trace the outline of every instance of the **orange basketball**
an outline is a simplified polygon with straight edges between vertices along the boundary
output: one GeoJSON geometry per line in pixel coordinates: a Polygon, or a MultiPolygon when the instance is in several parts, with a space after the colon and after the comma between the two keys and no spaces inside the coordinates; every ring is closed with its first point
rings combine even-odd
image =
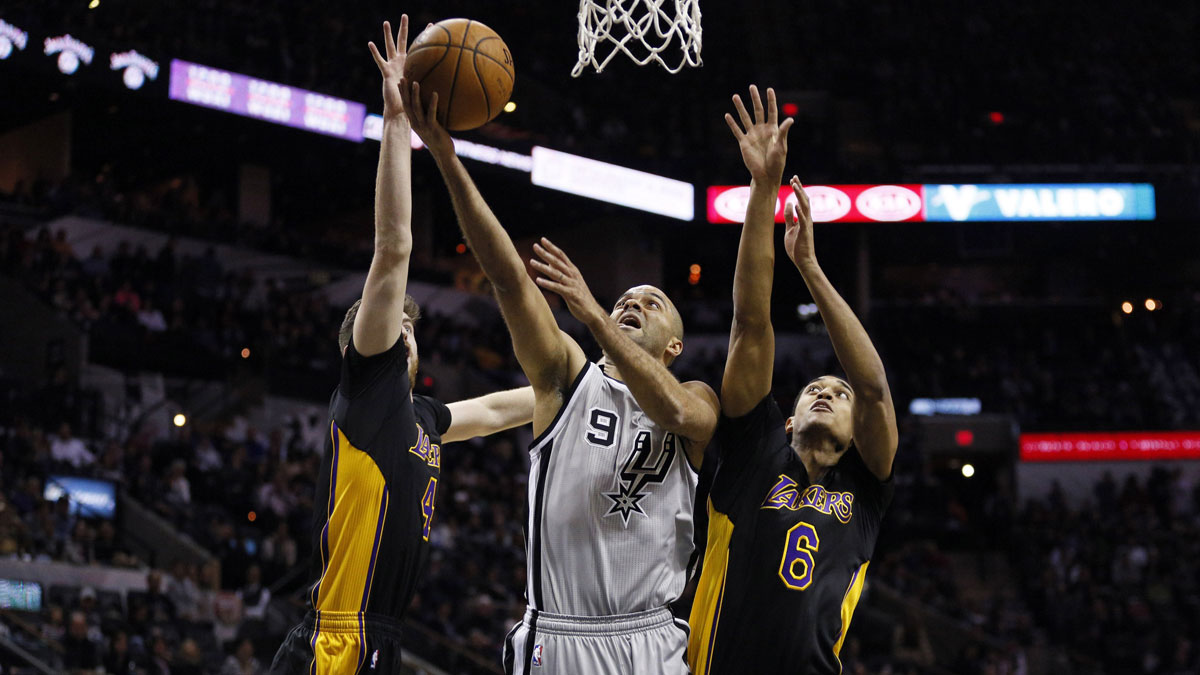
{"type": "Polygon", "coordinates": [[[502,39],[486,25],[470,19],[457,18],[441,21],[427,28],[417,36],[409,48],[404,70],[406,78],[420,83],[422,106],[427,106],[434,91],[438,94],[438,120],[449,130],[467,130],[479,127],[496,117],[501,112],[511,96],[515,79],[512,55],[502,39]]]}

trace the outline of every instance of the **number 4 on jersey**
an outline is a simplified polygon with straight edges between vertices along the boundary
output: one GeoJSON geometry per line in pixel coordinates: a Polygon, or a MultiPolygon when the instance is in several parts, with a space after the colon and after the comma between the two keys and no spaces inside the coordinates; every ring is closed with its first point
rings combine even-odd
{"type": "Polygon", "coordinates": [[[434,513],[437,478],[430,477],[426,490],[421,500],[422,513],[424,518],[423,533],[423,540],[428,541],[429,537],[431,520],[434,513]]]}

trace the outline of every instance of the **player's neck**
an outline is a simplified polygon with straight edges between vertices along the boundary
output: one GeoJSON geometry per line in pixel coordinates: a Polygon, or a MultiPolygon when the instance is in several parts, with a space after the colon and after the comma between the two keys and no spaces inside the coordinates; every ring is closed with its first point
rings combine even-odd
{"type": "Polygon", "coordinates": [[[802,437],[797,444],[793,445],[793,449],[805,467],[811,483],[819,482],[830,468],[835,465],[839,456],[840,450],[835,441],[827,436],[823,435],[815,437],[802,437]]]}
{"type": "Polygon", "coordinates": [[[603,356],[597,363],[604,374],[623,383],[624,381],[619,370],[615,364],[608,360],[607,356],[603,356]]]}

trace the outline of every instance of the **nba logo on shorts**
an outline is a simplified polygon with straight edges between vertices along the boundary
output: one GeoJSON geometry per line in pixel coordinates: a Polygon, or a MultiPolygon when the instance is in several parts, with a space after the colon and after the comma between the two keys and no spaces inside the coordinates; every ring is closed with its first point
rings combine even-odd
{"type": "Polygon", "coordinates": [[[542,645],[536,644],[534,648],[531,662],[533,667],[534,666],[540,667],[542,664],[542,645]]]}

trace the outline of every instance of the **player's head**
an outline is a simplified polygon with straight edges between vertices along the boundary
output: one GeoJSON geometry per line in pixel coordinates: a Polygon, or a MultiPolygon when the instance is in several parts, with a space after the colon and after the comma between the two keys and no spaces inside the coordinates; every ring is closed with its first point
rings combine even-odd
{"type": "Polygon", "coordinates": [[[661,289],[648,285],[641,285],[631,288],[621,295],[615,304],[611,316],[625,333],[637,344],[656,358],[661,358],[667,366],[683,351],[683,322],[678,310],[661,289]]]}
{"type": "MultiPolygon", "coordinates": [[[[415,324],[421,317],[420,307],[412,296],[406,294],[404,303],[401,332],[401,338],[404,340],[408,356],[408,374],[411,387],[415,385],[419,362],[419,354],[415,334],[415,324]]],[[[347,312],[339,332],[339,349],[345,354],[352,336],[354,323],[362,301],[358,299],[347,312]]]]}
{"type": "Polygon", "coordinates": [[[793,415],[787,420],[786,431],[791,434],[792,447],[799,451],[805,442],[817,441],[821,443],[832,441],[835,452],[834,462],[853,442],[853,412],[854,392],[850,384],[841,378],[831,375],[824,375],[813,380],[802,388],[793,407],[793,415]]]}

